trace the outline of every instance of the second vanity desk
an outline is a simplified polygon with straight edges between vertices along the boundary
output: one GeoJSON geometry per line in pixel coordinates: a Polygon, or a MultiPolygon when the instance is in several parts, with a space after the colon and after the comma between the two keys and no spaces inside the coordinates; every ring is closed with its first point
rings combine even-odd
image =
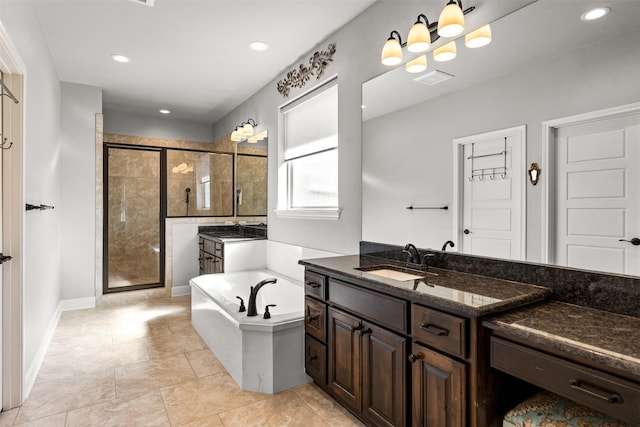
{"type": "Polygon", "coordinates": [[[366,423],[379,426],[475,427],[495,425],[500,396],[495,393],[488,360],[488,338],[481,324],[483,317],[543,300],[552,292],[547,288],[442,269],[432,268],[419,279],[402,280],[381,276],[369,270],[374,267],[387,266],[391,272],[402,268],[403,263],[368,255],[355,255],[299,261],[305,268],[305,322],[306,370],[315,382],[366,423]]]}
{"type": "Polygon", "coordinates": [[[299,261],[305,268],[305,322],[306,370],[315,382],[367,424],[387,426],[466,427],[501,426],[501,416],[531,390],[533,384],[625,420],[633,427],[640,416],[640,319],[553,301],[551,288],[431,267],[421,280],[395,280],[366,270],[388,266],[393,270],[402,270],[403,262],[367,255],[354,255],[299,261]]]}

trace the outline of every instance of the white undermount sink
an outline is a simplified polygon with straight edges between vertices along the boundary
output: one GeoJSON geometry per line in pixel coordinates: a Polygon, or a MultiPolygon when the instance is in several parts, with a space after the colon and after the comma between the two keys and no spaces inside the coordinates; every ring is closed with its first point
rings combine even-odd
{"type": "Polygon", "coordinates": [[[366,272],[368,273],[387,278],[400,281],[406,281],[420,279],[424,278],[424,275],[422,276],[417,275],[395,270],[383,268],[378,270],[370,270],[366,272]]]}

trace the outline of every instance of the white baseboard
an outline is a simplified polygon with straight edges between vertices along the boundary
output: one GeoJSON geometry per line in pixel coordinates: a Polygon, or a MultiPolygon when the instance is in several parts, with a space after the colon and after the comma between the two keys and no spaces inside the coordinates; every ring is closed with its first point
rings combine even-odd
{"type": "Polygon", "coordinates": [[[45,357],[60,318],[62,312],[79,309],[94,308],[96,300],[95,297],[64,300],[60,301],[51,319],[35,355],[25,373],[23,402],[27,399],[34,384],[45,357]]]}
{"type": "Polygon", "coordinates": [[[191,287],[188,285],[184,286],[173,286],[171,290],[171,293],[172,297],[191,295],[191,287]]]}
{"type": "Polygon", "coordinates": [[[62,302],[61,300],[52,317],[42,340],[33,359],[25,372],[23,395],[23,401],[26,401],[34,384],[45,357],[62,312],[62,302]]]}
{"type": "Polygon", "coordinates": [[[59,307],[62,312],[81,309],[94,308],[96,307],[96,297],[88,297],[86,298],[82,298],[62,300],[60,302],[59,307]]]}

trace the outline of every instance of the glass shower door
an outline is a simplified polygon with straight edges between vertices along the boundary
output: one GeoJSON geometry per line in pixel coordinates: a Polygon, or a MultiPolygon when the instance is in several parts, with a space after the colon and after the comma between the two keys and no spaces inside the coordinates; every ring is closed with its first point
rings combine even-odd
{"type": "Polygon", "coordinates": [[[113,146],[106,146],[105,153],[105,256],[104,293],[163,286],[162,263],[163,247],[162,243],[161,158],[161,151],[147,148],[128,148],[113,146]]]}

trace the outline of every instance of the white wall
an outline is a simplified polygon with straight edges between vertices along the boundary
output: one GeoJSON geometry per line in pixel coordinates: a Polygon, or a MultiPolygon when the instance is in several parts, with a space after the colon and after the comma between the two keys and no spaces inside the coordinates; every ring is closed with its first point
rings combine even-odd
{"type": "Polygon", "coordinates": [[[59,130],[60,112],[60,84],[34,10],[28,2],[16,1],[2,1],[0,5],[0,18],[26,67],[24,96],[21,101],[24,109],[25,143],[24,198],[26,203],[54,205],[57,209],[44,211],[30,211],[25,214],[24,228],[25,232],[23,273],[24,329],[24,363],[26,368],[30,367],[36,358],[39,348],[47,333],[52,320],[55,316],[61,293],[60,266],[61,242],[61,228],[60,149],[59,130]]]}
{"type": "Polygon", "coordinates": [[[212,128],[211,124],[190,122],[171,119],[170,116],[154,117],[117,111],[105,108],[104,115],[104,129],[105,133],[146,137],[168,139],[204,142],[210,142],[214,140],[212,128]]]}
{"type": "Polygon", "coordinates": [[[270,240],[306,247],[341,253],[357,253],[361,234],[361,86],[363,82],[385,71],[385,67],[380,63],[379,52],[390,29],[406,27],[415,16],[415,11],[424,8],[421,2],[378,2],[326,40],[319,43],[316,48],[302,56],[279,76],[237,108],[214,125],[214,136],[218,138],[228,133],[239,123],[250,117],[269,129],[268,190],[268,219],[270,240]],[[338,74],[339,94],[339,123],[338,128],[339,144],[339,205],[342,210],[340,220],[314,220],[277,218],[273,212],[277,205],[278,133],[278,107],[334,74],[338,74]],[[325,76],[319,81],[313,78],[301,89],[292,89],[289,98],[284,98],[276,91],[276,82],[285,76],[286,72],[302,63],[308,64],[308,59],[314,51],[326,49],[329,43],[336,43],[337,49],[332,62],[325,71],[325,76]]]}
{"type": "MultiPolygon", "coordinates": [[[[640,31],[627,37],[614,40],[604,40],[572,53],[566,52],[559,58],[551,58],[497,79],[383,116],[365,123],[363,138],[363,239],[401,245],[410,241],[419,246],[439,249],[445,241],[452,238],[453,211],[409,211],[403,208],[409,203],[453,202],[453,157],[452,142],[454,138],[525,124],[527,128],[527,165],[536,161],[542,168],[542,180],[546,179],[545,166],[542,161],[542,121],[640,101],[640,85],[636,84],[640,70],[640,31]]],[[[534,187],[527,183],[527,261],[541,260],[541,220],[542,184],[534,187]]]]}
{"type": "Polygon", "coordinates": [[[95,262],[96,251],[95,238],[95,187],[96,183],[95,148],[95,115],[102,112],[102,90],[97,87],[61,82],[61,127],[60,132],[61,148],[60,161],[61,199],[60,208],[62,232],[61,274],[62,282],[62,300],[74,299],[94,298],[95,262]]]}

